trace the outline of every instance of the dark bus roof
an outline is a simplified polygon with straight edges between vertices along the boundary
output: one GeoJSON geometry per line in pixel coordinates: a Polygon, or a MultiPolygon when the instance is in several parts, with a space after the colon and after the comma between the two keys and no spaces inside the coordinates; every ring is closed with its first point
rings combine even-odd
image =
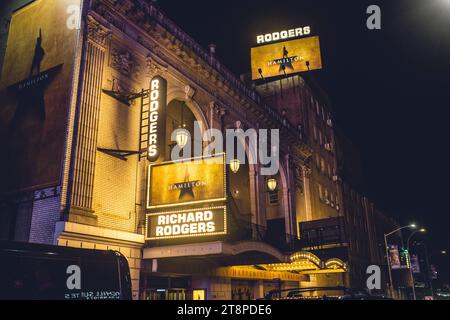
{"type": "Polygon", "coordinates": [[[66,247],[54,245],[37,244],[33,243],[20,242],[4,241],[0,241],[0,253],[5,252],[12,252],[35,253],[45,255],[75,256],[81,257],[112,258],[118,259],[118,257],[125,258],[119,251],[105,250],[84,249],[80,248],[66,247]]]}

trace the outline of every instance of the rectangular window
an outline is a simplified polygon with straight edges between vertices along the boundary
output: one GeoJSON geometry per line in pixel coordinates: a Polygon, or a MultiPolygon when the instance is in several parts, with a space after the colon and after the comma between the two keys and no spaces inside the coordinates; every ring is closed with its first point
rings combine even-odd
{"type": "Polygon", "coordinates": [[[278,190],[274,190],[276,191],[269,191],[268,193],[268,197],[269,205],[272,206],[278,206],[279,204],[279,194],[278,190]]]}

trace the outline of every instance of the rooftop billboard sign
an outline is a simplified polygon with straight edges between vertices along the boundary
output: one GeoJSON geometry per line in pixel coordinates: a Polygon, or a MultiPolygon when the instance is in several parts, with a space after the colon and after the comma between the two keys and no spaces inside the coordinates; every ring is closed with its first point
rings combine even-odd
{"type": "Polygon", "coordinates": [[[281,42],[251,48],[252,80],[264,79],[274,77],[299,73],[314,70],[322,69],[322,61],[321,56],[320,41],[318,36],[310,37],[281,42]]]}

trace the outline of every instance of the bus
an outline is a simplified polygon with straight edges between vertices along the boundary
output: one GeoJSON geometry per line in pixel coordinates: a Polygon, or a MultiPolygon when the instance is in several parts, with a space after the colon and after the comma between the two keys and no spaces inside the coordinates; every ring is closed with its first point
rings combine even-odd
{"type": "Polygon", "coordinates": [[[4,241],[0,241],[0,300],[132,300],[131,278],[127,260],[121,253],[114,251],[104,251],[45,245],[4,241]]]}

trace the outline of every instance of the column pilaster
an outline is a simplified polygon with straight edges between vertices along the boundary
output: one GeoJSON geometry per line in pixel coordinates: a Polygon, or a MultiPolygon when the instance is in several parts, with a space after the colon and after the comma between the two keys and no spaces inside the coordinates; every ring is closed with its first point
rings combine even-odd
{"type": "Polygon", "coordinates": [[[75,129],[75,149],[73,161],[73,169],[72,184],[70,198],[70,212],[69,220],[76,220],[73,222],[84,222],[73,216],[74,214],[93,218],[93,213],[92,206],[97,143],[100,105],[101,105],[102,81],[107,41],[110,31],[107,27],[103,26],[92,17],[88,17],[86,28],[84,50],[82,60],[82,75],[80,78],[81,96],[76,116],[75,129]]]}

